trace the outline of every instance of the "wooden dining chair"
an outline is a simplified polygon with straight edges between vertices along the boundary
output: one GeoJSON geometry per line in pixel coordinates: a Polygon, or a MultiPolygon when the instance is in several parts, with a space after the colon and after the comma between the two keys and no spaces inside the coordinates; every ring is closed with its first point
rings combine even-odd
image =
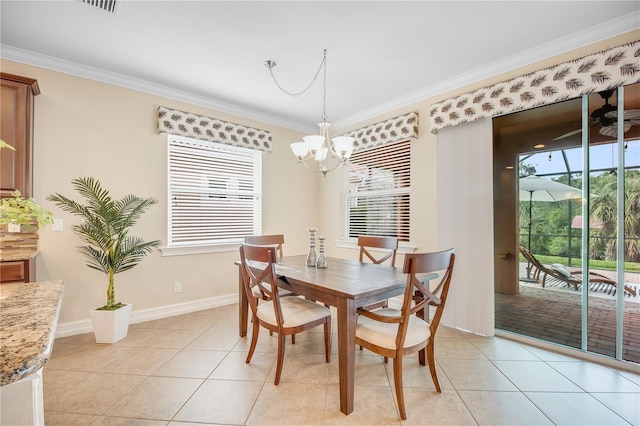
{"type": "MultiPolygon", "coordinates": [[[[277,259],[281,259],[283,255],[284,234],[274,234],[272,235],[259,235],[245,236],[244,239],[245,244],[255,245],[260,246],[267,246],[276,248],[277,259]]],[[[293,292],[280,288],[278,290],[280,297],[295,295],[293,292]]],[[[257,296],[264,299],[265,295],[264,294],[260,295],[257,296]]]]}
{"type": "Polygon", "coordinates": [[[401,310],[386,308],[373,310],[359,309],[358,323],[356,329],[355,343],[386,358],[392,358],[395,389],[401,418],[407,420],[403,394],[403,356],[419,351],[419,363],[425,366],[425,354],[427,359],[432,379],[437,391],[441,392],[436,372],[434,353],[435,334],[443,312],[449,290],[455,259],[455,252],[451,249],[439,252],[405,255],[403,270],[407,275],[406,286],[401,310]],[[442,272],[441,278],[436,286],[431,289],[420,280],[420,276],[435,272],[442,272]],[[435,306],[434,317],[429,321],[429,306],[435,306]]]}
{"type": "MultiPolygon", "coordinates": [[[[284,234],[272,234],[270,235],[257,235],[245,236],[244,239],[245,244],[264,246],[270,246],[276,248],[277,254],[277,259],[281,259],[283,255],[284,234]]],[[[293,296],[297,296],[296,294],[288,290],[278,287],[278,293],[280,297],[293,296]]],[[[259,293],[260,289],[255,289],[259,292],[255,294],[255,297],[265,300],[269,298],[263,293],[259,293]]],[[[292,343],[295,343],[295,335],[292,335],[292,343]]],[[[269,335],[273,335],[272,331],[269,335]]]]}
{"type": "Polygon", "coordinates": [[[264,246],[275,246],[277,249],[277,258],[280,259],[283,257],[284,234],[273,234],[271,235],[257,235],[245,236],[244,239],[245,244],[257,245],[264,246]]]}
{"type": "Polygon", "coordinates": [[[359,261],[363,263],[365,257],[375,264],[381,264],[390,259],[390,266],[395,267],[396,255],[398,247],[398,237],[366,236],[358,236],[359,256],[359,261]],[[383,250],[382,254],[372,253],[369,249],[381,249],[383,250]]]}
{"type": "MultiPolygon", "coordinates": [[[[390,260],[389,265],[395,268],[396,254],[398,247],[398,238],[396,237],[368,236],[358,236],[359,256],[359,261],[362,262],[369,261],[375,264],[382,264],[388,260],[390,260]]],[[[365,309],[370,310],[381,307],[385,307],[388,306],[388,302],[385,298],[385,300],[371,304],[366,306],[365,309]]]]}
{"type": "Polygon", "coordinates": [[[260,246],[254,246],[244,244],[240,246],[241,269],[243,276],[243,285],[253,316],[253,323],[252,338],[246,363],[250,362],[256,347],[260,326],[278,335],[278,343],[277,366],[274,384],[279,385],[285,353],[286,336],[299,333],[321,325],[324,326],[325,357],[327,364],[330,360],[331,344],[331,311],[324,306],[302,298],[294,297],[287,297],[281,298],[278,293],[278,285],[275,267],[276,263],[276,251],[274,247],[260,246]],[[260,292],[268,295],[267,300],[260,303],[258,299],[252,296],[255,292],[258,287],[260,292]]]}

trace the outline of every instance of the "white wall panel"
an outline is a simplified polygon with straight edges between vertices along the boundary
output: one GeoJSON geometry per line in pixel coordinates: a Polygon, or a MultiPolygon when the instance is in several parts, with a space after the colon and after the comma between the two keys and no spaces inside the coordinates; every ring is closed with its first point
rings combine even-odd
{"type": "Polygon", "coordinates": [[[438,170],[437,181],[438,247],[443,250],[453,246],[456,253],[456,260],[451,288],[442,321],[446,325],[484,335],[493,335],[494,327],[493,214],[492,139],[492,127],[491,118],[441,130],[438,134],[437,157],[438,170]]]}

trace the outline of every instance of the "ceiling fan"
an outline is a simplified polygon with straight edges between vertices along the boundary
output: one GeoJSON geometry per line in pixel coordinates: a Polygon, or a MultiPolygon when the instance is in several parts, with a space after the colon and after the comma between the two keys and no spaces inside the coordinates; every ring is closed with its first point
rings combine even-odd
{"type": "MultiPolygon", "coordinates": [[[[618,117],[617,106],[609,103],[609,99],[613,94],[616,89],[602,90],[599,94],[605,102],[603,106],[593,111],[590,117],[590,127],[601,126],[599,133],[605,136],[616,138],[618,130],[618,117]]],[[[628,131],[632,125],[640,125],[640,109],[624,110],[624,132],[628,131]]],[[[552,140],[558,140],[572,136],[576,134],[581,133],[582,129],[578,129],[562,135],[552,140]]]]}

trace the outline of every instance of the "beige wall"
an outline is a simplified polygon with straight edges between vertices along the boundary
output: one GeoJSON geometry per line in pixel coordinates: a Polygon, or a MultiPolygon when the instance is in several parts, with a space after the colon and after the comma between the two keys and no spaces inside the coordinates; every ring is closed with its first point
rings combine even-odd
{"type": "MultiPolygon", "coordinates": [[[[305,253],[307,242],[306,228],[315,223],[317,176],[309,174],[293,160],[288,144],[302,137],[297,132],[147,94],[43,69],[3,60],[2,71],[37,79],[42,93],[35,98],[34,161],[34,196],[43,205],[54,212],[54,217],[64,219],[64,232],[52,232],[49,225],[40,234],[40,254],[37,259],[37,280],[64,279],[66,286],[60,318],[61,324],[89,318],[89,310],[105,303],[106,280],[102,274],[84,266],[84,259],[75,249],[80,241],[71,230],[71,224],[80,222],[78,218],[63,212],[44,198],[55,192],[78,198],[70,184],[72,178],[87,176],[98,178],[117,198],[131,193],[141,196],[154,196],[161,201],[147,212],[134,231],[146,239],[160,239],[166,245],[166,180],[166,136],[157,133],[156,112],[159,105],[193,112],[271,131],[274,142],[273,152],[263,156],[263,232],[268,233],[285,233],[287,254],[305,253]]],[[[162,257],[156,250],[135,268],[116,276],[116,295],[118,300],[134,303],[134,311],[224,296],[237,293],[237,269],[233,263],[237,258],[237,252],[162,257]],[[183,282],[183,292],[174,294],[172,284],[177,281],[183,282]]]]}
{"type": "MultiPolygon", "coordinates": [[[[352,258],[358,256],[355,250],[335,247],[335,242],[341,238],[341,174],[337,171],[323,178],[297,165],[287,145],[302,136],[297,132],[189,104],[5,60],[1,60],[2,71],[37,79],[42,92],[35,101],[35,159],[34,194],[39,201],[65,221],[63,232],[53,232],[48,228],[41,231],[37,280],[64,279],[66,287],[60,318],[61,323],[87,320],[89,310],[104,303],[105,279],[101,274],[85,267],[83,258],[74,250],[79,241],[69,228],[77,219],[62,212],[44,198],[55,191],[72,196],[71,179],[83,176],[95,176],[118,197],[132,192],[140,196],[156,196],[161,202],[150,210],[135,230],[146,239],[160,239],[166,243],[166,137],[157,134],[155,117],[157,106],[181,109],[271,131],[274,142],[273,152],[263,158],[263,233],[284,233],[286,237],[285,254],[305,254],[307,246],[306,228],[315,225],[326,238],[328,255],[352,258]]],[[[155,251],[137,267],[116,277],[117,299],[134,303],[134,311],[232,295],[237,292],[237,271],[233,263],[238,254],[234,252],[164,257],[155,251]],[[183,293],[173,293],[173,284],[176,280],[183,283],[183,293]]],[[[438,167],[456,167],[437,164],[437,137],[429,132],[428,109],[431,103],[529,72],[635,40],[638,35],[634,32],[530,65],[420,102],[341,130],[348,131],[410,111],[419,111],[419,138],[412,141],[412,245],[420,251],[437,249],[436,181],[438,167]]],[[[448,189],[455,194],[456,187],[448,189]]]]}
{"type": "MultiPolygon", "coordinates": [[[[388,113],[340,130],[346,132],[355,129],[412,111],[419,111],[419,137],[412,141],[412,165],[411,174],[412,184],[411,207],[411,245],[419,251],[441,250],[449,247],[438,247],[438,223],[436,211],[436,182],[438,167],[459,167],[459,164],[437,164],[437,136],[430,133],[429,110],[431,104],[452,97],[561,63],[637,40],[639,35],[638,31],[634,31],[587,46],[494,76],[488,79],[464,86],[388,113]]],[[[320,186],[322,215],[320,219],[320,233],[327,235],[327,241],[339,240],[342,223],[339,194],[340,177],[328,176],[320,186]]],[[[353,258],[358,257],[355,249],[336,248],[335,245],[330,245],[329,255],[353,258]]],[[[449,186],[447,191],[454,197],[458,188],[449,186]]],[[[403,257],[399,256],[396,265],[402,265],[403,257]]],[[[484,242],[478,242],[481,247],[484,242]]]]}

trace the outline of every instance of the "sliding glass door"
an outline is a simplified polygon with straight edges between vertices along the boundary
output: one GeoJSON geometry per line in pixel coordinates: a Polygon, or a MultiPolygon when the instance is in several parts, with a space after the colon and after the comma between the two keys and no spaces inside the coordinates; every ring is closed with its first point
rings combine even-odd
{"type": "Polygon", "coordinates": [[[640,83],[608,91],[586,95],[582,98],[494,119],[494,170],[496,218],[495,234],[496,259],[496,328],[569,347],[640,364],[640,294],[640,122],[640,83]],[[514,235],[510,223],[519,231],[514,235]]]}
{"type": "MultiPolygon", "coordinates": [[[[640,297],[640,173],[640,138],[638,134],[640,123],[640,110],[637,104],[640,88],[639,84],[619,88],[612,92],[609,102],[605,102],[598,135],[589,140],[588,169],[589,182],[588,195],[588,225],[581,228],[583,268],[588,267],[592,278],[588,288],[582,295],[587,308],[583,313],[586,317],[586,326],[582,330],[584,338],[583,350],[640,364],[640,297]],[[600,293],[606,293],[611,297],[598,297],[600,293]]],[[[598,94],[592,94],[583,103],[590,105],[598,102],[598,94]]]]}

